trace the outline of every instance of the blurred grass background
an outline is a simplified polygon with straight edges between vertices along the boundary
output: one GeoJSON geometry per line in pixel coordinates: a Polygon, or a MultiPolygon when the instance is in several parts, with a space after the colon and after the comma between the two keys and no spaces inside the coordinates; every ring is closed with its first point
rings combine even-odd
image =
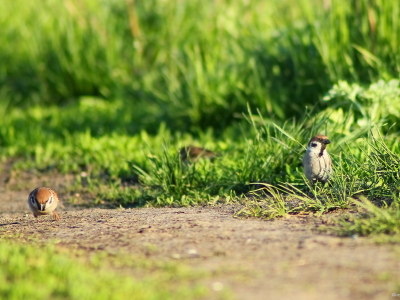
{"type": "Polygon", "coordinates": [[[11,106],[48,105],[64,105],[85,96],[93,96],[111,101],[121,99],[124,110],[131,111],[129,133],[137,132],[137,127],[151,131],[159,128],[153,124],[164,121],[169,128],[195,132],[210,127],[218,131],[235,121],[235,115],[247,110],[247,102],[252,109],[258,108],[265,117],[283,121],[290,117],[303,115],[306,106],[315,106],[332,85],[340,80],[368,84],[381,79],[397,78],[400,64],[398,50],[400,33],[399,8],[395,1],[361,0],[262,1],[258,0],[182,1],[151,0],[147,1],[121,0],[100,1],[86,0],[56,0],[30,1],[17,0],[3,3],[0,13],[0,98],[11,106]]]}

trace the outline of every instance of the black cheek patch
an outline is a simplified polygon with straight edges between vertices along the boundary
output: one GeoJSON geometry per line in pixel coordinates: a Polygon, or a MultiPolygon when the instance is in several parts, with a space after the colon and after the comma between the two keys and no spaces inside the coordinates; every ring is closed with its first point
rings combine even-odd
{"type": "Polygon", "coordinates": [[[326,144],[322,144],[321,146],[321,150],[319,154],[319,157],[322,157],[323,155],[323,153],[326,148],[326,144]]]}

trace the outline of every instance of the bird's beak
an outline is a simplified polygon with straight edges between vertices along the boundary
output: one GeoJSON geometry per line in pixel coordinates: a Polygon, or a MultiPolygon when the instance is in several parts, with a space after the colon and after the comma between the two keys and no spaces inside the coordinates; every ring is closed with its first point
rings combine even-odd
{"type": "Polygon", "coordinates": [[[40,211],[44,211],[45,209],[45,205],[44,204],[40,204],[40,211]]]}
{"type": "Polygon", "coordinates": [[[324,144],[330,144],[331,142],[327,139],[325,139],[324,142],[324,144]]]}

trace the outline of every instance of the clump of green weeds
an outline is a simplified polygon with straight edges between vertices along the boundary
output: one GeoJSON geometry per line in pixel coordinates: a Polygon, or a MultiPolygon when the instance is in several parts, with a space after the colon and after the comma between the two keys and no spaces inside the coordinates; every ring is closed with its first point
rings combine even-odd
{"type": "Polygon", "coordinates": [[[177,153],[173,154],[169,152],[168,148],[164,144],[164,152],[159,156],[154,156],[149,157],[150,163],[149,173],[134,164],[133,167],[138,174],[142,184],[152,190],[152,194],[157,205],[162,206],[166,205],[170,206],[177,202],[189,204],[196,200],[199,200],[205,196],[208,188],[208,184],[211,179],[206,176],[214,173],[209,170],[214,166],[206,161],[202,161],[199,163],[184,163],[177,153]]]}
{"type": "Polygon", "coordinates": [[[254,217],[259,218],[272,219],[286,216],[289,210],[290,210],[287,205],[287,196],[282,193],[275,187],[271,185],[267,184],[262,184],[261,183],[262,187],[251,192],[251,197],[245,200],[245,207],[243,208],[234,215],[237,217],[254,217]]]}
{"type": "Polygon", "coordinates": [[[377,138],[371,132],[370,137],[359,142],[358,148],[350,147],[347,143],[338,156],[334,156],[334,171],[328,183],[324,184],[318,183],[312,185],[302,175],[303,185],[296,186],[292,183],[279,183],[274,186],[267,184],[261,189],[261,193],[255,192],[255,198],[247,203],[245,208],[239,214],[243,216],[263,217],[270,218],[283,216],[288,213],[298,213],[307,212],[322,213],[338,209],[349,208],[352,204],[353,196],[364,194],[371,198],[379,201],[390,198],[399,191],[399,174],[400,156],[391,151],[380,134],[377,138]],[[290,207],[290,199],[297,199],[295,207],[290,207]]]}
{"type": "Polygon", "coordinates": [[[340,235],[345,236],[359,235],[363,236],[383,234],[400,234],[400,201],[394,194],[393,198],[394,198],[393,202],[389,205],[385,202],[382,207],[378,207],[364,196],[359,197],[359,200],[353,200],[353,203],[356,204],[361,212],[356,215],[346,215],[340,218],[337,222],[337,226],[333,227],[334,232],[340,235]]]}

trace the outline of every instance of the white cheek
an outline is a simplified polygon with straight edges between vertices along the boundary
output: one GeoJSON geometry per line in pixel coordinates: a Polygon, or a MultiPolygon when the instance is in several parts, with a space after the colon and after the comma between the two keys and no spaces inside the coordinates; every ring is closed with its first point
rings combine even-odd
{"type": "Polygon", "coordinates": [[[322,146],[319,142],[315,148],[319,150],[321,150],[322,146]]]}
{"type": "Polygon", "coordinates": [[[319,144],[318,143],[316,147],[309,146],[308,149],[312,152],[320,153],[321,149],[321,145],[319,144]]]}

